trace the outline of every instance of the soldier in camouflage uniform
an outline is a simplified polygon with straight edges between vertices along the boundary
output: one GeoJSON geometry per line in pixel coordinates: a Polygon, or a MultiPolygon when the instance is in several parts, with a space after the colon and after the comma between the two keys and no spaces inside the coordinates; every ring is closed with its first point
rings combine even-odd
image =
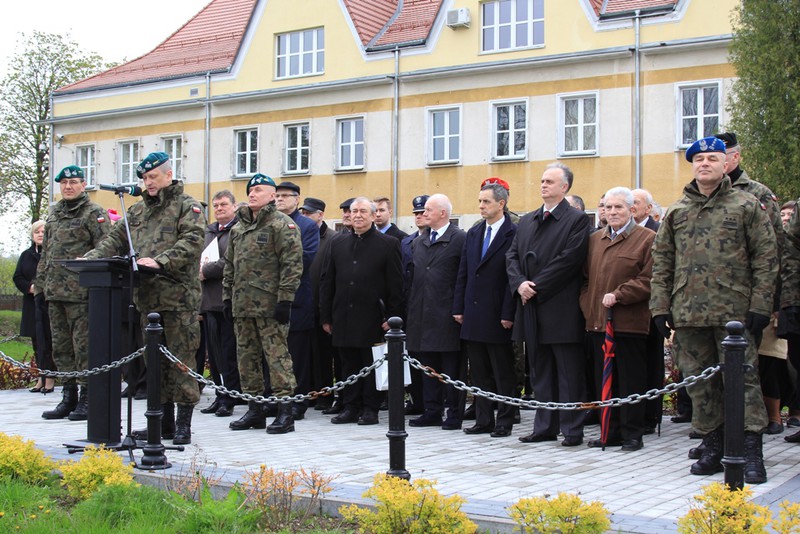
{"type": "MultiPolygon", "coordinates": [[[[138,254],[137,265],[158,270],[156,276],[143,276],[134,296],[137,307],[143,314],[143,324],[147,322],[146,313],[159,312],[164,330],[164,345],[189,368],[193,368],[200,341],[200,327],[197,315],[201,297],[199,274],[200,255],[203,247],[206,219],[200,203],[184,192],[183,184],[173,179],[172,167],[168,154],[158,151],[148,155],[138,166],[136,171],[146,190],[143,200],[130,207],[127,214],[134,248],[138,254]]],[[[162,361],[161,396],[164,412],[162,420],[162,437],[172,439],[174,444],[187,444],[191,442],[191,423],[193,408],[199,400],[199,388],[193,378],[178,369],[164,357],[162,361]],[[174,402],[178,403],[177,420],[175,419],[174,402]]],[[[129,249],[125,226],[119,223],[106,238],[92,251],[86,254],[86,258],[107,257],[129,249]]],[[[146,431],[136,431],[133,436],[138,439],[146,439],[146,431]]]]}
{"type": "MultiPolygon", "coordinates": [[[[232,317],[235,329],[239,370],[243,391],[251,395],[260,395],[266,387],[263,371],[263,357],[265,353],[269,371],[269,379],[273,394],[279,397],[293,394],[296,384],[287,343],[291,306],[303,272],[301,235],[294,221],[276,209],[275,198],[276,187],[272,178],[258,173],[247,184],[248,204],[237,211],[239,223],[232,228],[226,253],[223,280],[223,298],[226,316],[232,317]]],[[[266,425],[266,405],[251,400],[243,417],[229,425],[232,430],[263,429],[266,425]]],[[[277,418],[267,427],[267,433],[280,434],[295,431],[291,404],[283,403],[279,406],[277,418]]]]}
{"type": "MultiPolygon", "coordinates": [[[[786,238],[781,263],[781,279],[782,283],[780,301],[781,313],[779,319],[779,328],[788,339],[791,347],[800,337],[800,212],[795,204],[786,227],[786,238]]],[[[800,430],[791,435],[785,436],[784,440],[790,443],[800,443],[800,430]]],[[[792,357],[790,349],[790,358],[792,357]]]]}
{"type": "MultiPolygon", "coordinates": [[[[43,249],[34,285],[37,291],[43,291],[49,308],[53,345],[53,355],[59,371],[64,372],[86,370],[88,365],[88,289],[80,286],[78,274],[59,264],[56,260],[73,259],[90,250],[109,232],[110,226],[105,209],[90,200],[85,192],[86,184],[83,170],[76,166],[68,166],[61,170],[54,180],[59,185],[62,198],[53,208],[46,221],[43,249]]],[[[88,392],[85,378],[65,380],[61,400],[54,410],[44,412],[41,417],[48,419],[86,420],[88,413],[88,392]],[[78,382],[81,386],[80,399],[78,395],[78,382]]]]}
{"type": "MultiPolygon", "coordinates": [[[[653,247],[654,261],[650,307],[657,328],[666,339],[675,328],[673,349],[678,365],[685,375],[695,375],[725,359],[720,344],[726,335],[725,324],[731,320],[744,320],[750,338],[745,357],[745,363],[757,366],[757,355],[754,340],[768,324],[771,315],[778,267],[775,235],[764,207],[750,194],[733,188],[725,173],[725,144],[713,136],[696,141],[688,148],[686,158],[691,162],[695,179],[684,188],[684,196],[671,207],[662,223],[653,247]]],[[[708,475],[721,471],[724,414],[722,377],[717,373],[712,379],[699,382],[688,388],[694,407],[692,424],[704,436],[702,456],[691,468],[692,475],[708,475]]],[[[745,374],[745,482],[752,484],[765,482],[767,477],[762,455],[762,433],[768,422],[757,373],[753,370],[745,374]]]]}

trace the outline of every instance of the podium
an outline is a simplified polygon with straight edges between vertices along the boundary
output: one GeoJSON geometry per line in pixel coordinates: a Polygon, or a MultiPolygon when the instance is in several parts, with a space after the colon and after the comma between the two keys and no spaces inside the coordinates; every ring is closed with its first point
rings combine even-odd
{"type": "MultiPolygon", "coordinates": [[[[109,364],[128,354],[121,354],[120,332],[123,318],[122,301],[122,290],[129,290],[131,277],[129,260],[121,258],[108,258],[93,260],[60,260],[61,264],[71,271],[79,273],[80,286],[88,288],[88,322],[89,326],[88,361],[89,369],[109,364]]],[[[121,443],[121,419],[120,415],[121,387],[121,370],[116,368],[109,371],[88,377],[89,399],[89,415],[87,423],[87,439],[74,444],[64,444],[70,447],[81,447],[91,444],[103,444],[108,448],[118,448],[121,443]]]]}

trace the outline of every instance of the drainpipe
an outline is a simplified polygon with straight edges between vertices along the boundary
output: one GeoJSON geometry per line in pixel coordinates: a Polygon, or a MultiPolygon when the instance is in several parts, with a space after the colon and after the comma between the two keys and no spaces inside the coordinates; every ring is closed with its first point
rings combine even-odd
{"type": "Polygon", "coordinates": [[[398,211],[399,153],[399,70],[400,48],[395,46],[394,51],[394,60],[395,70],[393,84],[392,138],[392,205],[394,221],[396,225],[398,211]]]}
{"type": "Polygon", "coordinates": [[[635,170],[635,189],[641,188],[642,156],[641,117],[641,87],[640,83],[641,73],[640,48],[641,12],[638,8],[635,12],[635,37],[634,60],[635,77],[634,88],[633,124],[634,130],[635,170]]]}
{"type": "MultiPolygon", "coordinates": [[[[48,143],[48,175],[48,202],[47,209],[44,214],[39,214],[46,216],[49,210],[49,207],[54,203],[54,196],[53,167],[55,163],[53,136],[54,138],[54,126],[51,122],[50,127],[48,143]]],[[[49,98],[49,108],[48,119],[52,120],[53,116],[54,99],[51,91],[49,98]]]]}
{"type": "Polygon", "coordinates": [[[207,71],[206,75],[205,100],[204,104],[205,112],[204,145],[204,185],[205,187],[204,196],[206,204],[207,220],[209,217],[210,210],[208,207],[210,204],[210,145],[211,123],[211,97],[210,93],[211,87],[211,73],[207,71]]]}

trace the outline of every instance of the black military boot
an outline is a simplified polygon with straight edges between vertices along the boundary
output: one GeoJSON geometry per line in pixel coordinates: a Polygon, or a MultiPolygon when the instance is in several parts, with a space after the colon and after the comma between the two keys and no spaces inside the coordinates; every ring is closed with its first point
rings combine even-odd
{"type": "Polygon", "coordinates": [[[258,429],[264,429],[266,426],[266,419],[265,406],[259,402],[253,401],[248,402],[248,411],[239,419],[230,423],[229,426],[231,430],[246,430],[251,428],[258,429]]]}
{"type": "Polygon", "coordinates": [[[43,412],[42,417],[46,419],[62,419],[67,417],[76,407],[78,403],[78,388],[77,384],[64,384],[62,391],[62,399],[56,407],[52,410],[43,412]]]}
{"type": "Polygon", "coordinates": [[[697,447],[690,448],[687,455],[689,459],[699,460],[702,455],[702,451],[704,450],[704,446],[702,443],[697,447]]]}
{"type": "Polygon", "coordinates": [[[722,427],[719,427],[706,435],[703,439],[703,450],[700,459],[689,468],[692,475],[711,475],[723,471],[721,460],[723,456],[723,442],[724,432],[722,427]]]}
{"type": "MultiPolygon", "coordinates": [[[[174,405],[171,401],[162,405],[162,409],[163,413],[161,421],[161,439],[173,439],[175,436],[175,424],[174,405]]],[[[147,428],[144,429],[134,430],[131,435],[135,440],[147,440],[147,428]]]]}
{"type": "Polygon", "coordinates": [[[291,404],[287,403],[281,403],[278,408],[278,414],[276,418],[267,428],[266,432],[269,434],[283,434],[294,431],[294,418],[292,414],[293,409],[291,404]]]}
{"type": "Polygon", "coordinates": [[[763,460],[762,441],[762,435],[759,433],[746,431],[744,434],[744,455],[745,459],[744,476],[744,482],[748,484],[761,484],[767,482],[767,475],[763,460]]]}
{"type": "Polygon", "coordinates": [[[193,411],[193,406],[179,404],[177,410],[177,416],[175,426],[175,431],[173,440],[173,444],[179,445],[191,444],[191,423],[193,411]]]}
{"type": "Polygon", "coordinates": [[[84,421],[88,419],[88,386],[81,386],[80,389],[79,400],[74,410],[67,416],[70,421],[84,421]]]}
{"type": "Polygon", "coordinates": [[[291,404],[291,410],[294,421],[304,419],[306,412],[308,407],[305,401],[301,401],[299,402],[295,402],[291,404]]]}

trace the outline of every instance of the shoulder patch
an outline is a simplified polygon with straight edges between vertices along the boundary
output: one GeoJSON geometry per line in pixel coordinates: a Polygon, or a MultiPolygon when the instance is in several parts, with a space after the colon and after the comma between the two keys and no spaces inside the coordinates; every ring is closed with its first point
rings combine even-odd
{"type": "Polygon", "coordinates": [[[97,218],[97,222],[100,223],[104,223],[106,220],[104,216],[98,216],[97,218]]]}
{"type": "Polygon", "coordinates": [[[764,203],[759,202],[759,204],[762,210],[765,211],[766,211],[766,207],[764,203]]]}
{"type": "Polygon", "coordinates": [[[287,226],[292,229],[295,229],[296,227],[297,226],[293,223],[287,223],[287,226]]]}
{"type": "Polygon", "coordinates": [[[202,211],[199,206],[194,205],[193,204],[192,209],[193,212],[198,214],[202,212],[202,211]]]}
{"type": "Polygon", "coordinates": [[[777,196],[774,193],[770,195],[771,199],[775,202],[779,201],[778,200],[777,196]]]}

